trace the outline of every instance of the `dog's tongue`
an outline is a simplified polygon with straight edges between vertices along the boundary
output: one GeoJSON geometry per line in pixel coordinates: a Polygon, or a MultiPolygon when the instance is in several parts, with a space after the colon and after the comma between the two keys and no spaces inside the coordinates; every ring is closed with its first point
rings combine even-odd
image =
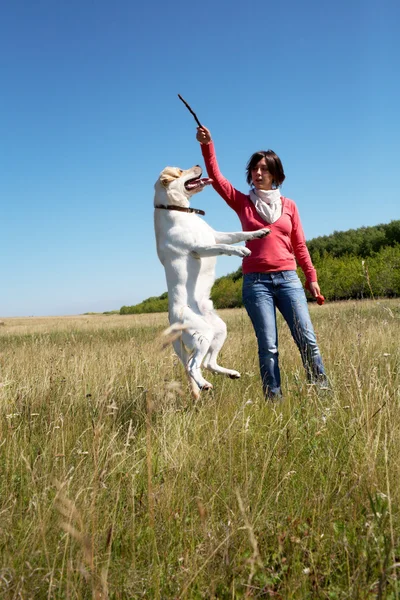
{"type": "Polygon", "coordinates": [[[199,187],[203,187],[207,185],[212,184],[213,180],[209,178],[204,178],[200,179],[196,179],[195,181],[188,182],[185,187],[190,190],[191,189],[199,187]]]}

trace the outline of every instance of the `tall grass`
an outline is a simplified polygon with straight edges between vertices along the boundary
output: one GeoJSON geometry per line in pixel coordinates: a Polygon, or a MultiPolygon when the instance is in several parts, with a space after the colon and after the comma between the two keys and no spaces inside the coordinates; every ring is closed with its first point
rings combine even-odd
{"type": "Polygon", "coordinates": [[[6,319],[0,333],[0,597],[6,599],[137,599],[319,598],[340,599],[399,598],[400,527],[400,302],[383,300],[311,306],[312,316],[333,390],[326,394],[306,384],[299,356],[285,324],[280,324],[280,350],[285,401],[276,406],[262,399],[255,339],[249,320],[242,309],[220,311],[230,331],[219,362],[243,373],[239,382],[207,374],[215,387],[195,404],[190,396],[183,371],[171,348],[162,349],[161,333],[167,326],[166,314],[36,319],[6,319]]]}

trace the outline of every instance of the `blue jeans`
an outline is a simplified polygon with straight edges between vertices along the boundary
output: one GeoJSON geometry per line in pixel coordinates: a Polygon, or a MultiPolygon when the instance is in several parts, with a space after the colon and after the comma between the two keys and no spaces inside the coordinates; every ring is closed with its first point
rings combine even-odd
{"type": "Polygon", "coordinates": [[[304,368],[309,382],[326,384],[326,377],[322,360],[308,310],[306,298],[301,281],[295,271],[282,271],[270,273],[255,273],[245,274],[243,278],[243,299],[244,305],[251,320],[257,337],[260,369],[264,393],[268,397],[281,396],[281,384],[279,364],[278,337],[276,318],[276,307],[281,312],[289,327],[294,340],[300,352],[304,368]]]}

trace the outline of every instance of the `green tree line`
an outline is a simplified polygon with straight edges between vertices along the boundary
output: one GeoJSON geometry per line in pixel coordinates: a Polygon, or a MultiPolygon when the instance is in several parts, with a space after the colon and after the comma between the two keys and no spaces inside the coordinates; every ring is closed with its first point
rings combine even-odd
{"type": "MultiPolygon", "coordinates": [[[[335,231],[331,235],[314,238],[307,243],[313,262],[317,270],[321,292],[328,301],[377,297],[400,297],[400,219],[386,224],[339,232],[335,231]]],[[[237,271],[217,279],[212,289],[211,295],[215,308],[232,308],[242,306],[242,272],[240,267],[237,271]]],[[[151,297],[134,306],[123,306],[120,310],[120,314],[134,314],[156,312],[164,312],[168,310],[168,296],[166,292],[158,297],[151,297]]],[[[304,276],[299,268],[298,273],[304,284],[304,276]]]]}
{"type": "Polygon", "coordinates": [[[338,258],[346,255],[357,256],[364,258],[372,256],[386,246],[393,246],[397,243],[400,243],[400,220],[394,220],[387,224],[383,224],[344,231],[334,231],[331,235],[318,237],[306,242],[313,261],[317,261],[319,257],[328,252],[332,257],[338,258]]]}

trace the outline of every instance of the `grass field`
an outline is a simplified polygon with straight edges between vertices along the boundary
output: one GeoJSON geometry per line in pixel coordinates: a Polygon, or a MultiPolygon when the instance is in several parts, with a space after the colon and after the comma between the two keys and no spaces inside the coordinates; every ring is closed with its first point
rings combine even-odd
{"type": "Polygon", "coordinates": [[[398,599],[400,595],[400,299],[328,304],[309,308],[333,390],[321,393],[306,384],[299,356],[285,324],[280,325],[280,351],[285,401],[275,406],[262,399],[254,333],[243,309],[219,311],[228,326],[228,338],[220,357],[222,365],[240,370],[242,378],[237,381],[206,375],[215,386],[195,404],[189,395],[183,370],[169,347],[163,349],[162,331],[167,327],[167,315],[97,316],[7,319],[0,330],[0,599],[213,599],[258,598],[293,599],[398,599]]]}

